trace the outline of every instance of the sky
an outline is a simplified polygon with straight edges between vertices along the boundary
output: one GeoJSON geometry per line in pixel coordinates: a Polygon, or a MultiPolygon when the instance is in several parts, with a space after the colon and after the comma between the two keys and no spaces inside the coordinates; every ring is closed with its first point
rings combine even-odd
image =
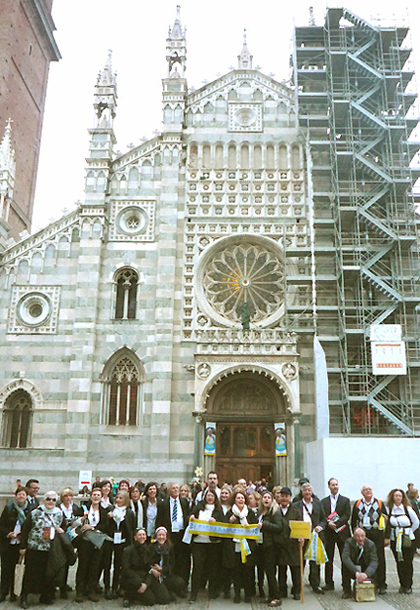
{"type": "MultiPolygon", "coordinates": [[[[118,100],[117,114],[114,124],[117,141],[116,150],[126,153],[128,144],[139,145],[143,139],[154,137],[154,130],[161,130],[161,79],[167,75],[166,40],[169,26],[173,26],[177,4],[181,4],[181,23],[187,30],[187,86],[198,88],[229,71],[231,66],[237,67],[237,57],[241,50],[245,28],[254,68],[260,66],[262,71],[280,81],[287,80],[290,75],[289,60],[293,25],[307,25],[309,18],[309,6],[313,6],[316,23],[322,25],[326,4],[317,0],[288,2],[284,0],[216,0],[207,3],[197,0],[54,0],[52,15],[57,29],[55,37],[63,59],[58,62],[51,63],[47,93],[34,211],[33,233],[74,208],[83,199],[85,158],[88,150],[88,128],[94,126],[93,93],[98,73],[105,65],[108,49],[112,50],[113,69],[117,72],[118,100]]],[[[420,53],[420,1],[408,0],[395,16],[396,1],[349,0],[342,3],[335,1],[331,6],[344,5],[364,19],[399,20],[409,17],[414,54],[420,53]]],[[[415,58],[415,64],[420,67],[420,59],[415,58]]]]}

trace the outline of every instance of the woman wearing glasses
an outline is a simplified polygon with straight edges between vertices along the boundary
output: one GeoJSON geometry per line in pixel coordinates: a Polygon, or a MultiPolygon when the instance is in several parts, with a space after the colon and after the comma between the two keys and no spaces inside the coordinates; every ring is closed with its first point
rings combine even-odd
{"type": "Polygon", "coordinates": [[[20,554],[25,556],[26,567],[24,576],[20,606],[24,609],[28,608],[27,597],[28,593],[40,593],[40,603],[48,605],[53,604],[54,584],[49,580],[47,572],[49,555],[52,541],[58,533],[63,533],[61,526],[64,517],[62,511],[56,506],[58,497],[55,491],[49,491],[44,495],[43,503],[31,512],[25,522],[22,530],[20,554]]]}

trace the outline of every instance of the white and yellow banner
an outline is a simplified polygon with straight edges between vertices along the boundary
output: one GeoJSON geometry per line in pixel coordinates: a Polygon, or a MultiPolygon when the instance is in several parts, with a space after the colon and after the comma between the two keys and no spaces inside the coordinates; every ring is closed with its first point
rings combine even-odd
{"type": "Polygon", "coordinates": [[[210,522],[195,519],[189,523],[188,532],[189,536],[196,535],[203,535],[235,539],[240,542],[241,554],[241,559],[244,564],[246,562],[246,558],[251,552],[248,544],[247,539],[258,540],[260,535],[260,529],[255,525],[226,524],[218,522],[208,523],[210,522]]]}

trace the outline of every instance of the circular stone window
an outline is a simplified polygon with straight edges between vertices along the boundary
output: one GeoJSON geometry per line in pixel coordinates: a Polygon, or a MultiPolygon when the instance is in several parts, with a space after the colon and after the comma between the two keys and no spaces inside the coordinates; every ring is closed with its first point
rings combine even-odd
{"type": "Polygon", "coordinates": [[[27,326],[39,326],[46,323],[50,318],[52,310],[52,305],[50,300],[47,296],[40,293],[29,293],[20,299],[17,305],[17,315],[21,323],[27,326]]]}
{"type": "Polygon", "coordinates": [[[134,206],[123,209],[118,215],[116,222],[118,227],[121,232],[127,235],[136,235],[145,231],[148,223],[148,215],[144,210],[134,206]]]}
{"type": "Polygon", "coordinates": [[[250,108],[243,108],[236,111],[234,115],[234,119],[236,123],[240,126],[244,128],[253,126],[257,120],[257,115],[254,109],[250,108]]]}
{"type": "Polygon", "coordinates": [[[252,325],[265,326],[274,322],[284,314],[284,266],[283,253],[278,244],[263,236],[248,236],[227,237],[219,240],[203,254],[198,271],[197,296],[201,307],[215,322],[236,326],[249,314],[252,325]]]}

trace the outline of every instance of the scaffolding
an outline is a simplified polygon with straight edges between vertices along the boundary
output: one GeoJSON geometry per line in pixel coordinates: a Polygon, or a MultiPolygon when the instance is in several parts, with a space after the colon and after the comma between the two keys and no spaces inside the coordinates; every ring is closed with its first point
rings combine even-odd
{"type": "Polygon", "coordinates": [[[327,357],[329,388],[330,432],[335,434],[420,436],[420,283],[419,234],[420,218],[416,210],[417,199],[413,187],[420,173],[415,161],[420,144],[412,138],[418,121],[417,95],[410,90],[414,72],[409,63],[411,49],[406,46],[408,27],[372,25],[345,8],[329,8],[323,26],[296,27],[294,32],[293,75],[297,99],[300,125],[307,130],[312,167],[313,201],[315,236],[316,330],[327,357]],[[407,351],[408,375],[372,375],[370,336],[371,324],[401,324],[407,351]]]}

